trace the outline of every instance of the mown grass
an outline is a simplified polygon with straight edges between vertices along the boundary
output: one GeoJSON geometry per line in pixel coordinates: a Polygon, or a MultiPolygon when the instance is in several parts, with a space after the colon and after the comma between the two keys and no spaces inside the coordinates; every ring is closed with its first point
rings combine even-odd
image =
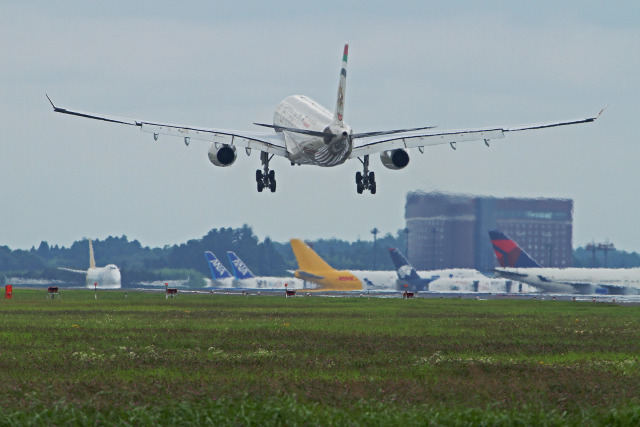
{"type": "Polygon", "coordinates": [[[63,291],[61,300],[45,300],[45,291],[14,289],[14,299],[0,301],[0,425],[131,424],[291,425],[536,425],[627,425],[640,424],[640,307],[555,301],[482,301],[453,299],[295,298],[197,294],[183,294],[168,300],[161,294],[130,292],[125,300],[123,291],[101,292],[96,300],[92,291],[63,291]]]}

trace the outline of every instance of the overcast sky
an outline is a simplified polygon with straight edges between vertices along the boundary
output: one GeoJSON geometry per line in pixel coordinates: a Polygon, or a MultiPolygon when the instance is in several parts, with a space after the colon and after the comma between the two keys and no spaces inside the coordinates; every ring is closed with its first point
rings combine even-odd
{"type": "Polygon", "coordinates": [[[84,237],[127,236],[153,248],[199,238],[213,228],[251,225],[260,239],[318,238],[371,239],[370,229],[377,227],[383,234],[403,228],[406,192],[416,190],[434,190],[497,197],[557,197],[574,199],[574,246],[607,240],[624,250],[640,250],[640,195],[637,188],[640,178],[640,2],[560,1],[426,2],[326,1],[310,6],[298,1],[176,2],[138,1],[0,1],[0,243],[13,249],[37,246],[42,241],[66,246],[84,237]],[[456,152],[445,146],[426,148],[424,155],[412,149],[410,165],[402,171],[387,170],[374,155],[371,168],[376,172],[378,195],[356,194],[354,175],[362,167],[356,159],[334,168],[292,166],[282,157],[272,160],[278,183],[277,193],[256,193],[254,171],[260,167],[259,152],[247,157],[242,149],[234,166],[219,169],[207,161],[207,142],[194,141],[186,148],[181,139],[161,135],[157,142],[137,128],[54,114],[44,95],[48,93],[59,106],[132,118],[231,129],[256,129],[252,122],[271,122],[274,107],[288,95],[305,93],[333,111],[344,42],[350,44],[344,120],[357,132],[432,125],[443,129],[515,124],[587,117],[610,105],[596,123],[510,135],[485,147],[482,142],[460,143],[456,152]]]}

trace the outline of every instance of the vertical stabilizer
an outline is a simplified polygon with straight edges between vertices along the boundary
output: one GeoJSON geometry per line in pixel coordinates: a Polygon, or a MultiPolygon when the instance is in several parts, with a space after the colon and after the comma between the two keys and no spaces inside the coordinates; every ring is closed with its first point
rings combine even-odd
{"type": "Polygon", "coordinates": [[[241,280],[255,278],[254,274],[253,274],[245,264],[235,253],[231,251],[227,251],[228,258],[232,266],[234,274],[237,280],[241,280]]]}
{"type": "Polygon", "coordinates": [[[501,267],[524,268],[534,268],[541,267],[540,264],[530,257],[523,249],[519,247],[517,243],[500,231],[489,231],[489,234],[494,250],[498,262],[501,267]]]}
{"type": "Polygon", "coordinates": [[[290,243],[293,251],[298,263],[299,269],[309,273],[335,270],[328,264],[305,243],[298,239],[291,239],[290,243]]]}
{"type": "Polygon", "coordinates": [[[222,279],[231,278],[232,276],[224,266],[211,251],[205,251],[205,256],[211,272],[213,280],[217,280],[222,279]]]}
{"type": "Polygon", "coordinates": [[[344,101],[346,89],[347,62],[348,54],[348,44],[345,44],[344,49],[341,72],[340,73],[339,86],[338,90],[336,107],[334,115],[334,123],[341,125],[343,124],[344,106],[344,101]]]}
{"type": "Polygon", "coordinates": [[[389,248],[390,254],[397,271],[398,279],[401,284],[407,284],[411,286],[411,290],[428,291],[431,280],[420,277],[415,269],[398,249],[394,248],[389,248]]]}
{"type": "Polygon", "coordinates": [[[96,265],[94,256],[94,252],[91,239],[89,239],[89,246],[90,264],[90,268],[96,268],[96,265]]]}

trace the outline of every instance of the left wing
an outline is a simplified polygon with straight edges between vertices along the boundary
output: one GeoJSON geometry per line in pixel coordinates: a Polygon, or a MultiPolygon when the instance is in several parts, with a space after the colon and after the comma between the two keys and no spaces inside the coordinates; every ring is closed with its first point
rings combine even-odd
{"type": "Polygon", "coordinates": [[[484,140],[488,146],[490,139],[504,138],[505,133],[554,127],[593,122],[601,115],[604,110],[603,108],[595,117],[565,121],[487,128],[464,130],[439,131],[431,130],[420,132],[415,130],[399,131],[392,131],[392,133],[380,133],[356,134],[351,137],[362,139],[364,143],[354,148],[349,158],[355,158],[367,155],[395,149],[404,149],[445,144],[452,144],[465,141],[484,140]]]}
{"type": "Polygon", "coordinates": [[[237,146],[257,150],[284,157],[288,157],[283,134],[282,132],[258,132],[218,129],[170,124],[104,115],[71,110],[55,106],[47,94],[47,97],[55,112],[114,123],[140,127],[143,132],[153,133],[156,140],[159,134],[182,137],[187,145],[191,139],[202,140],[237,146]]]}

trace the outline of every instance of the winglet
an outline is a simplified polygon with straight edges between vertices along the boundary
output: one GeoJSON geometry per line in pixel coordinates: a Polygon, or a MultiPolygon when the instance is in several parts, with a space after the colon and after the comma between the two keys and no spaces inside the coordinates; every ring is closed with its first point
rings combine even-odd
{"type": "Polygon", "coordinates": [[[49,101],[55,112],[56,111],[59,109],[54,105],[54,104],[48,95],[48,94],[45,93],[45,95],[49,101]]]}
{"type": "Polygon", "coordinates": [[[608,107],[609,105],[607,104],[606,106],[602,108],[595,118],[595,119],[599,118],[608,107]]]}

